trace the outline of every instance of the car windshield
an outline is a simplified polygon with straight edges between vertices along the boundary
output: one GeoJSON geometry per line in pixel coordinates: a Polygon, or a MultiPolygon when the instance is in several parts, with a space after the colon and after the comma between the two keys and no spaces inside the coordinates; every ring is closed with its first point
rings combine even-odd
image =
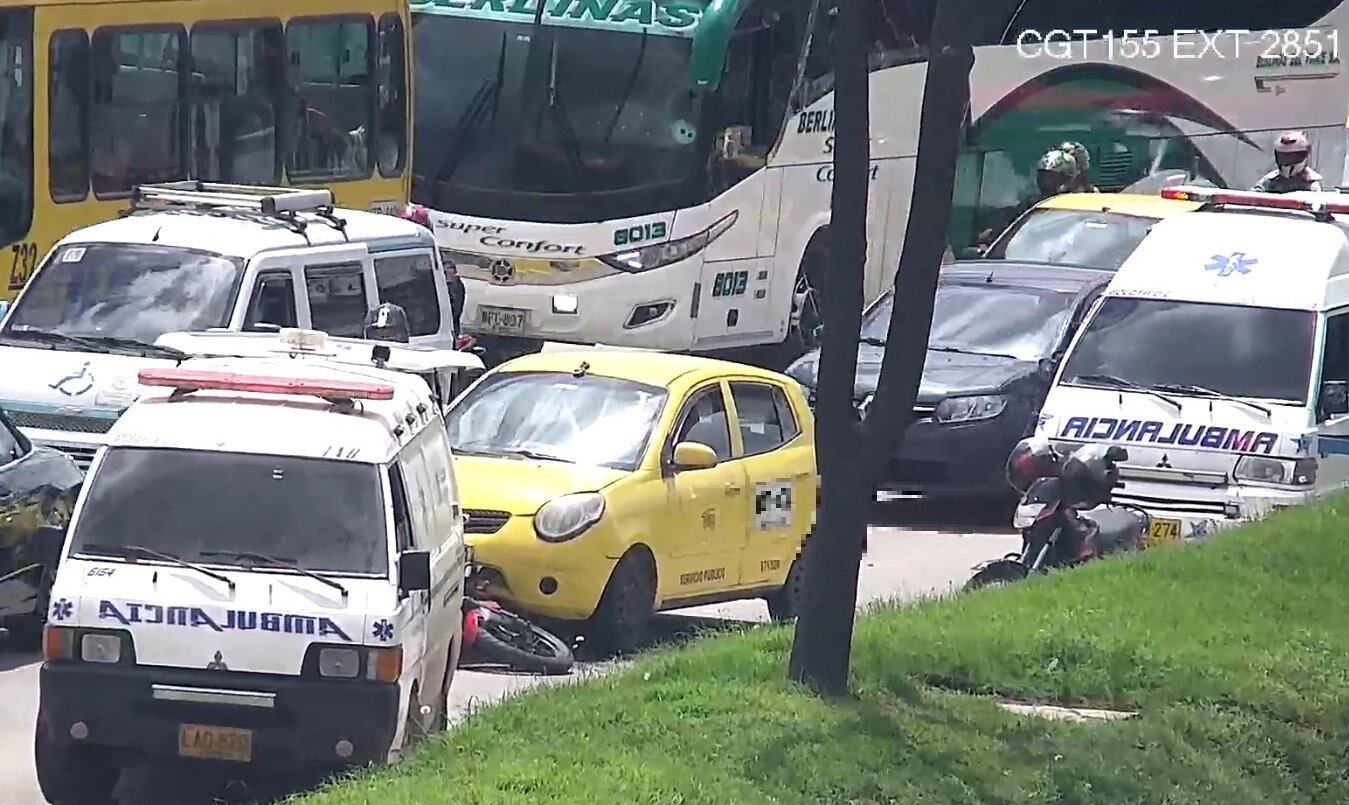
{"type": "Polygon", "coordinates": [[[1305,403],[1308,395],[1315,324],[1314,312],[1148,299],[1108,297],[1087,324],[1064,367],[1061,377],[1069,384],[1094,385],[1084,376],[1109,376],[1144,387],[1167,386],[1197,386],[1229,396],[1305,403]]]}
{"type": "Polygon", "coordinates": [[[455,453],[545,459],[631,470],[637,467],[667,397],[664,389],[615,378],[547,372],[510,372],[490,375],[455,405],[446,422],[455,453]]]}
{"type": "MultiPolygon", "coordinates": [[[[942,282],[937,288],[928,348],[978,354],[1005,355],[1028,361],[1039,360],[1053,351],[1071,315],[1075,292],[994,284],[942,282]]],[[[886,339],[893,306],[893,295],[888,294],[866,315],[861,334],[864,340],[882,344],[886,339]]]]}
{"type": "Polygon", "coordinates": [[[198,331],[227,325],[243,273],[243,260],[192,249],[144,244],[95,243],[64,246],[52,253],[6,318],[3,334],[39,329],[71,336],[107,336],[151,343],[168,331],[198,331]]]}
{"type": "Polygon", "coordinates": [[[379,469],[376,465],[334,460],[188,450],[116,447],[109,450],[87,487],[72,537],[71,552],[102,556],[133,545],[203,564],[234,564],[245,561],[223,556],[219,552],[257,552],[293,562],[310,571],[384,576],[389,563],[379,469]]]}
{"type": "Polygon", "coordinates": [[[1105,269],[1117,269],[1136,248],[1157,219],[1106,212],[1047,209],[1035,209],[1014,225],[1012,229],[997,241],[986,256],[991,259],[1000,259],[1082,266],[1105,269]]]}
{"type": "Polygon", "coordinates": [[[533,11],[518,13],[526,4],[514,4],[506,19],[486,18],[481,3],[472,10],[425,2],[413,4],[416,74],[414,200],[436,208],[489,217],[526,218],[555,223],[595,221],[659,211],[694,201],[702,187],[706,153],[699,148],[701,103],[689,87],[690,39],[653,30],[648,32],[543,24],[535,51],[543,66],[530,77],[526,64],[534,37],[533,11]]]}

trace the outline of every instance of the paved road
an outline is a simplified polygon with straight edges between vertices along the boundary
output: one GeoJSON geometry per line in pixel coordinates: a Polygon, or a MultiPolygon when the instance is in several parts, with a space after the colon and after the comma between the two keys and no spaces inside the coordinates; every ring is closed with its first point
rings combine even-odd
{"type": "MultiPolygon", "coordinates": [[[[967,578],[973,565],[1017,548],[1018,540],[1004,529],[984,524],[956,526],[912,525],[908,526],[874,525],[861,575],[859,606],[890,599],[907,599],[944,593],[967,578]]],[[[32,769],[32,726],[36,711],[37,661],[32,655],[0,654],[0,802],[9,805],[40,805],[44,802],[37,788],[32,769]]],[[[514,691],[541,684],[539,677],[468,671],[459,671],[454,682],[452,702],[457,719],[514,691]]],[[[687,609],[661,617],[662,632],[677,635],[716,625],[717,621],[752,622],[768,620],[763,602],[749,601],[687,609]]],[[[603,664],[586,664],[570,677],[553,678],[558,682],[604,671],[603,664]]],[[[123,802],[150,803],[157,797],[141,789],[123,802]]],[[[903,508],[898,518],[912,521],[916,511],[903,508]]]]}

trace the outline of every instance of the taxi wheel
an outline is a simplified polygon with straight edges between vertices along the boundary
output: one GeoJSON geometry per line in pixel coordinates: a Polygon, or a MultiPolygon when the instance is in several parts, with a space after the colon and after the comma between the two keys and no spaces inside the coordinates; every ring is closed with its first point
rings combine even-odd
{"type": "Polygon", "coordinates": [[[793,620],[799,615],[804,589],[805,566],[803,553],[790,566],[783,586],[765,597],[771,619],[776,622],[784,622],[793,620]]]}
{"type": "Polygon", "coordinates": [[[45,722],[39,713],[35,730],[34,753],[36,774],[43,797],[55,805],[114,805],[113,794],[121,772],[119,765],[108,757],[100,755],[86,747],[57,745],[48,739],[45,722]]]}
{"type": "Polygon", "coordinates": [[[639,549],[624,555],[613,571],[592,620],[591,637],[602,651],[617,653],[631,652],[645,641],[654,612],[655,586],[655,573],[650,555],[639,549]]]}

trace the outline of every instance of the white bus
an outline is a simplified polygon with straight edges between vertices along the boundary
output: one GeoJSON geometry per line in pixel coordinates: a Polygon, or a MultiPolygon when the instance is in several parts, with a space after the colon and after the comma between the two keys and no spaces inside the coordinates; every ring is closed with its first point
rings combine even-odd
{"type": "MultiPolygon", "coordinates": [[[[827,234],[834,140],[831,59],[834,0],[550,0],[413,0],[417,89],[412,200],[429,209],[438,243],[466,282],[465,329],[479,334],[684,351],[785,344],[789,352],[811,345],[818,319],[815,301],[828,276],[827,234]]],[[[1044,151],[1068,139],[1088,145],[1095,182],[1116,191],[1156,171],[1179,170],[1220,185],[1247,187],[1272,166],[1271,143],[1282,128],[1305,128],[1315,143],[1313,163],[1335,183],[1344,164],[1349,79],[1339,65],[1339,25],[1349,14],[1339,0],[1100,0],[1023,0],[1014,19],[971,19],[976,48],[970,119],[958,172],[951,240],[957,251],[989,227],[1000,227],[1035,194],[1034,163],[1044,151]],[[1178,30],[1250,29],[1253,34],[1172,34],[1178,30]],[[1155,29],[1122,47],[1125,29],[1155,29]],[[1096,29],[1098,37],[1051,32],[1096,29]]],[[[893,280],[909,213],[929,31],[936,0],[869,0],[872,154],[866,293],[872,299],[893,280]]]]}

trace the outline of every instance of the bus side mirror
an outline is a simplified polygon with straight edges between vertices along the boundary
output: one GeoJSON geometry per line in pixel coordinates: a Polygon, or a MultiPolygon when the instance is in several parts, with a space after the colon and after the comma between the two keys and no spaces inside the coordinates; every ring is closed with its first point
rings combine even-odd
{"type": "Polygon", "coordinates": [[[1349,381],[1333,380],[1322,382],[1320,393],[1320,407],[1322,416],[1326,418],[1345,415],[1349,414],[1349,381]]]}

